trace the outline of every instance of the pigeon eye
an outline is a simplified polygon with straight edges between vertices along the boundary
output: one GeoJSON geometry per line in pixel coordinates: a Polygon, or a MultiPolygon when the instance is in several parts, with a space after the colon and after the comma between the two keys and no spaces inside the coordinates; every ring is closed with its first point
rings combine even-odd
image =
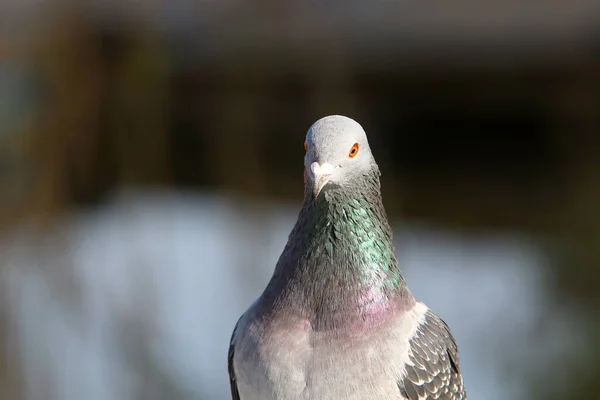
{"type": "Polygon", "coordinates": [[[350,150],[349,154],[347,155],[351,158],[355,157],[358,154],[359,150],[359,144],[357,143],[355,143],[350,150]]]}
{"type": "Polygon", "coordinates": [[[306,140],[305,139],[304,146],[305,151],[308,151],[308,144],[306,140]]]}

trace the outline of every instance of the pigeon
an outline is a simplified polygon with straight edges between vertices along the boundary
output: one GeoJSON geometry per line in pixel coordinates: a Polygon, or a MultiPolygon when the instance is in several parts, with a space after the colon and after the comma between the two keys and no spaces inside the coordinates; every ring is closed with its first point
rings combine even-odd
{"type": "Polygon", "coordinates": [[[458,347],[447,324],[423,303],[414,299],[400,271],[380,190],[380,173],[361,124],[347,117],[334,115],[319,119],[308,130],[305,143],[304,174],[305,189],[302,207],[272,276],[263,293],[238,320],[231,338],[228,356],[228,369],[233,400],[462,400],[467,399],[459,364],[458,347]]]}

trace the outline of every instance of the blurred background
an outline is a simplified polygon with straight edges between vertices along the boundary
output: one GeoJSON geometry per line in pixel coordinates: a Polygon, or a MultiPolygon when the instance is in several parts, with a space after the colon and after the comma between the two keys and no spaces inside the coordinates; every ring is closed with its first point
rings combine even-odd
{"type": "Polygon", "coordinates": [[[384,201],[394,229],[398,256],[412,291],[450,323],[461,349],[461,365],[471,400],[593,398],[600,374],[600,130],[600,3],[596,0],[495,0],[365,2],[352,0],[310,4],[297,0],[218,1],[0,0],[0,400],[229,399],[226,356],[230,335],[238,317],[266,286],[302,202],[303,140],[312,122],[328,114],[350,115],[364,126],[381,169],[384,201]]]}

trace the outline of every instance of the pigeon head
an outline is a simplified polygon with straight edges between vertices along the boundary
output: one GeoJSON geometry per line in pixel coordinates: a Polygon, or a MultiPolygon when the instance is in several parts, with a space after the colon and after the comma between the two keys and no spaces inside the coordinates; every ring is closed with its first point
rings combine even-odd
{"type": "Polygon", "coordinates": [[[372,173],[375,162],[369,146],[366,134],[361,125],[352,119],[344,116],[334,115],[322,118],[315,122],[307,132],[305,144],[306,155],[304,160],[307,182],[312,193],[313,199],[317,198],[320,192],[325,188],[331,186],[344,187],[353,183],[362,176],[372,173]]]}

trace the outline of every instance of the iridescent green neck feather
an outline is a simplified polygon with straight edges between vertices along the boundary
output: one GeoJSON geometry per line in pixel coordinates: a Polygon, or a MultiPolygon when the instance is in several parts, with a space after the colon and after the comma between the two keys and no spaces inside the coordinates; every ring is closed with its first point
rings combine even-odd
{"type": "Polygon", "coordinates": [[[308,191],[299,217],[276,267],[274,275],[261,300],[270,304],[300,308],[319,320],[339,325],[340,321],[347,320],[350,313],[360,316],[385,313],[400,298],[409,301],[412,297],[407,289],[399,268],[392,240],[392,234],[381,199],[378,167],[374,165],[371,174],[361,176],[354,184],[343,187],[328,185],[314,201],[308,191]]]}

